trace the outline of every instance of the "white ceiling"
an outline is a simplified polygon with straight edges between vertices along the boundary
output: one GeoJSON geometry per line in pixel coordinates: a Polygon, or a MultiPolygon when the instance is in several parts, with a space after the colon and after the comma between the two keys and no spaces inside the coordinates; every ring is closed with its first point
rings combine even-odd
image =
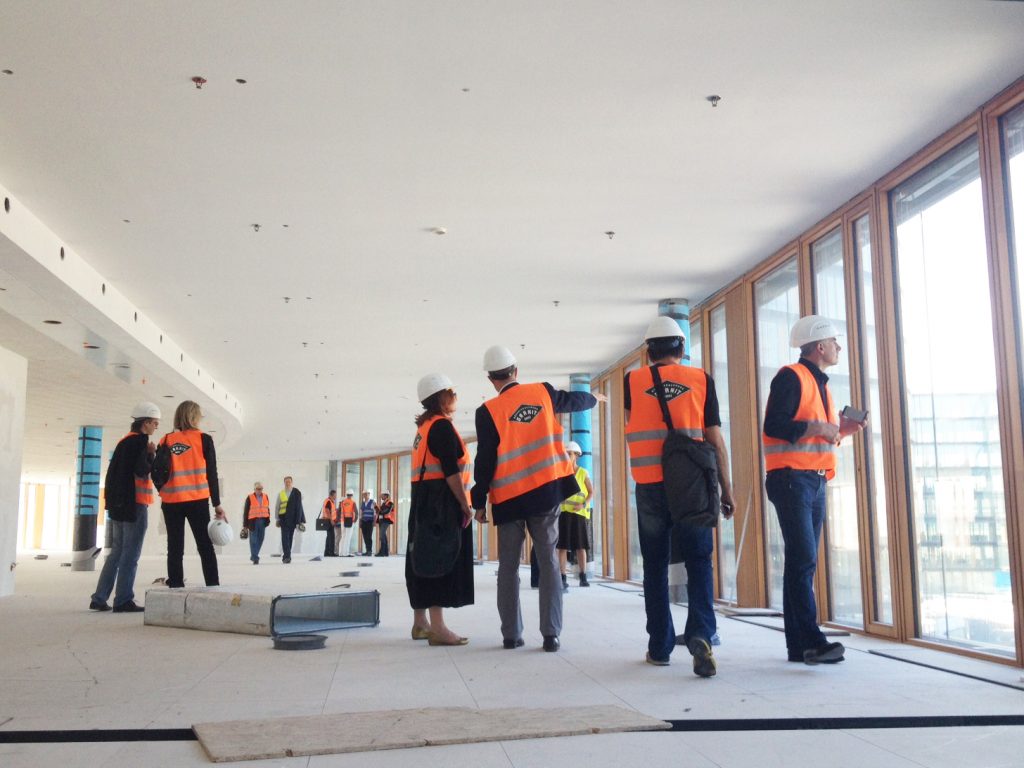
{"type": "MultiPolygon", "coordinates": [[[[0,76],[0,182],[237,396],[245,408],[245,435],[226,454],[239,459],[323,459],[406,449],[411,439],[417,377],[438,368],[455,379],[462,399],[461,429],[472,433],[472,408],[492,392],[479,369],[483,349],[504,343],[520,355],[522,377],[564,384],[572,371],[598,372],[635,345],[661,297],[702,299],[834,209],[1024,72],[1024,3],[970,0],[610,1],[435,2],[419,0],[284,3],[243,1],[34,3],[0,0],[0,67],[15,74],[0,76]],[[198,91],[189,80],[198,74],[209,81],[198,91]],[[705,96],[722,95],[715,109],[705,96]]],[[[31,398],[45,398],[47,383],[33,372],[31,398]]],[[[40,426],[30,407],[29,434],[40,426]]]]}

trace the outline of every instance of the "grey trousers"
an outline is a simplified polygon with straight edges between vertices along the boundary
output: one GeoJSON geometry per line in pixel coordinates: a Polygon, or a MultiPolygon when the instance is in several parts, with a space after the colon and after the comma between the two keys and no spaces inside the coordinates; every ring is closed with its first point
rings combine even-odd
{"type": "Polygon", "coordinates": [[[539,623],[542,636],[560,636],[562,627],[562,592],[560,570],[557,551],[559,507],[545,513],[497,526],[498,548],[497,606],[501,622],[502,639],[513,640],[522,637],[523,627],[519,591],[520,582],[519,571],[526,531],[528,530],[533,541],[540,573],[539,590],[539,623]]]}

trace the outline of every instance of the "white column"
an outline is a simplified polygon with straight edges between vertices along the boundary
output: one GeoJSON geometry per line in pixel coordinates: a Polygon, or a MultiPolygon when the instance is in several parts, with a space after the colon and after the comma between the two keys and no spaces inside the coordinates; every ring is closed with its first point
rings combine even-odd
{"type": "Polygon", "coordinates": [[[16,554],[20,488],[26,409],[27,383],[27,360],[0,346],[0,596],[13,594],[15,579],[14,566],[16,554]]]}

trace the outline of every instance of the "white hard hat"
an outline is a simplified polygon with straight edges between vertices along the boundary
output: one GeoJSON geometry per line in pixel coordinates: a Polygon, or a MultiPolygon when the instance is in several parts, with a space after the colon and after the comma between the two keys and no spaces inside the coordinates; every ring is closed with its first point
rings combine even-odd
{"type": "Polygon", "coordinates": [[[685,335],[681,329],[677,321],[667,316],[658,316],[651,321],[648,326],[643,340],[647,341],[656,338],[680,337],[685,339],[685,335]]]}
{"type": "Polygon", "coordinates": [[[483,362],[483,370],[487,372],[500,371],[515,365],[517,362],[511,351],[505,347],[496,345],[487,349],[484,355],[483,362]]]}
{"type": "Polygon", "coordinates": [[[218,518],[211,521],[208,525],[208,534],[213,544],[217,546],[225,546],[233,540],[234,536],[233,530],[228,522],[218,518]]]}
{"type": "Polygon", "coordinates": [[[371,488],[367,488],[363,490],[363,494],[368,494],[372,496],[373,494],[373,489],[371,488]]]}
{"type": "Polygon", "coordinates": [[[567,453],[575,453],[582,456],[583,451],[577,442],[573,441],[569,441],[569,442],[565,444],[565,449],[567,453]]]}
{"type": "Polygon", "coordinates": [[[446,375],[439,373],[432,373],[424,376],[420,379],[417,385],[417,398],[421,403],[431,396],[442,391],[453,388],[452,382],[446,375]]]}
{"type": "Polygon", "coordinates": [[[383,490],[379,493],[383,496],[390,496],[390,491],[388,490],[383,490]]]}
{"type": "Polygon", "coordinates": [[[351,489],[346,489],[345,494],[348,496],[354,495],[354,491],[351,489]]]}
{"type": "Polygon", "coordinates": [[[132,409],[131,416],[132,419],[161,419],[161,412],[158,406],[151,402],[140,402],[132,409]]]}
{"type": "Polygon", "coordinates": [[[790,337],[790,346],[797,348],[812,342],[829,339],[842,335],[833,322],[824,316],[816,315],[809,315],[799,319],[792,327],[790,337]]]}

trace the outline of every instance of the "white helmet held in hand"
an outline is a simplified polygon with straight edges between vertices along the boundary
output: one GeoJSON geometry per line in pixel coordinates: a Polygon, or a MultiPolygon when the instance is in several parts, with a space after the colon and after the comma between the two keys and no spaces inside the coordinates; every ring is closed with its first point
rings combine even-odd
{"type": "Polygon", "coordinates": [[[796,348],[802,347],[808,343],[830,339],[842,335],[838,329],[830,319],[819,315],[809,315],[799,319],[792,327],[790,337],[790,346],[796,348]]]}
{"type": "Polygon", "coordinates": [[[151,402],[139,402],[132,410],[131,415],[131,419],[161,419],[161,412],[158,406],[151,402]]]}
{"type": "Polygon", "coordinates": [[[211,521],[208,525],[208,533],[213,544],[217,546],[225,546],[230,543],[234,537],[234,533],[229,523],[225,520],[217,518],[211,521]]]}
{"type": "Polygon", "coordinates": [[[424,376],[420,379],[417,385],[417,398],[421,403],[436,393],[453,388],[452,382],[446,375],[439,373],[432,373],[424,376]]]}

